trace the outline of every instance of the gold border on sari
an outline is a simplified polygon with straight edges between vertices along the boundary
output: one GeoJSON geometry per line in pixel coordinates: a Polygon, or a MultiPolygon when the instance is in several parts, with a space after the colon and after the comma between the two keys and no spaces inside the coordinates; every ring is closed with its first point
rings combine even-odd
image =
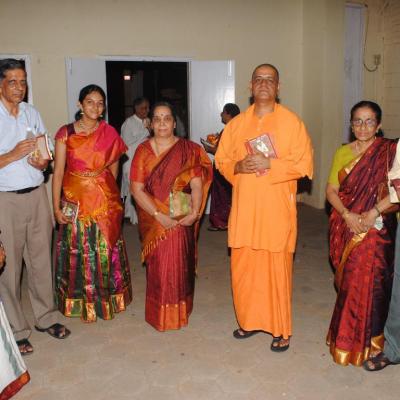
{"type": "Polygon", "coordinates": [[[371,347],[365,347],[363,352],[356,352],[344,350],[337,347],[335,345],[330,338],[330,333],[328,333],[327,341],[327,345],[329,346],[331,354],[335,363],[344,366],[351,364],[355,366],[362,366],[363,362],[369,359],[371,354],[376,354],[383,351],[384,345],[384,336],[383,334],[371,338],[371,347]]]}
{"type": "MultiPolygon", "coordinates": [[[[84,299],[78,299],[66,298],[61,301],[63,305],[63,309],[62,313],[67,317],[80,317],[83,321],[88,323],[97,321],[97,315],[95,307],[95,303],[84,302],[84,299]]],[[[108,301],[101,300],[101,306],[103,311],[103,315],[102,319],[106,320],[110,320],[114,318],[114,313],[118,313],[126,310],[127,305],[132,301],[132,290],[127,286],[121,293],[110,295],[108,301]]]]}

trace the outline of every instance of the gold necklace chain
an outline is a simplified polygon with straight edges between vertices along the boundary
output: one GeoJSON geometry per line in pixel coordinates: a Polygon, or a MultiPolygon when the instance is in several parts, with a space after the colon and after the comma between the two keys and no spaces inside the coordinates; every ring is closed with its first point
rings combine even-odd
{"type": "Polygon", "coordinates": [[[96,121],[96,123],[92,128],[88,128],[83,122],[81,119],[78,122],[79,125],[81,129],[89,134],[93,133],[97,129],[99,125],[99,121],[96,121]]]}

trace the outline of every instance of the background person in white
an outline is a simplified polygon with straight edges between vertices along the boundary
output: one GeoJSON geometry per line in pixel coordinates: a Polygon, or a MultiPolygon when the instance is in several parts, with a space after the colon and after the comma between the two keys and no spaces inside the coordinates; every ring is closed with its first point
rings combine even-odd
{"type": "Polygon", "coordinates": [[[45,127],[37,110],[23,101],[27,88],[25,67],[17,59],[0,60],[0,227],[1,231],[0,239],[3,243],[7,256],[6,265],[0,277],[0,294],[9,320],[22,355],[30,353],[34,350],[28,340],[31,330],[22,310],[20,295],[20,284],[23,258],[25,262],[28,279],[28,289],[34,315],[34,323],[37,330],[44,331],[57,338],[66,338],[70,332],[62,325],[57,323],[58,313],[55,308],[52,283],[51,262],[52,219],[42,171],[47,167],[48,161],[30,156],[36,145],[35,137],[27,138],[27,132],[32,131],[28,135],[45,133],[45,127]]]}
{"type": "Polygon", "coordinates": [[[125,199],[125,217],[130,219],[131,224],[136,224],[138,221],[136,212],[130,192],[130,172],[133,156],[139,144],[143,142],[148,137],[150,133],[149,131],[150,121],[148,117],[149,111],[149,101],[143,97],[139,97],[134,100],[134,114],[130,117],[126,119],[121,128],[121,136],[128,148],[128,152],[125,154],[129,157],[124,163],[122,167],[122,174],[121,197],[125,199]]]}

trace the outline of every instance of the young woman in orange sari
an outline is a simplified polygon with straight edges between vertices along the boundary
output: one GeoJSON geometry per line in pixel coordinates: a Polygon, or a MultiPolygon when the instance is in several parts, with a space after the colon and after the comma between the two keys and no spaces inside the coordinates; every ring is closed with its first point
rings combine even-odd
{"type": "Polygon", "coordinates": [[[171,106],[167,103],[157,103],[153,109],[151,121],[151,128],[155,136],[139,145],[134,156],[131,168],[131,191],[138,208],[139,230],[142,243],[142,257],[146,265],[147,281],[145,316],[147,322],[159,331],[178,329],[188,324],[188,319],[193,307],[194,286],[196,257],[196,242],[200,217],[204,209],[208,190],[212,179],[212,165],[203,149],[198,145],[188,140],[178,138],[174,134],[176,120],[171,106]],[[174,211],[174,193],[190,199],[191,207],[179,217],[172,218],[174,211]]]}
{"type": "Polygon", "coordinates": [[[380,188],[387,185],[387,173],[393,162],[397,145],[395,141],[378,137],[381,125],[381,109],[375,102],[363,101],[354,106],[351,112],[351,124],[356,140],[337,149],[327,187],[327,198],[333,207],[330,219],[330,254],[332,263],[335,269],[335,283],[338,294],[327,338],[334,361],[339,364],[360,366],[368,357],[381,351],[384,343],[383,332],[390,300],[394,261],[394,244],[396,224],[395,213],[385,213],[391,206],[389,196],[379,196],[380,188]]]}
{"type": "Polygon", "coordinates": [[[59,309],[65,316],[73,317],[78,316],[85,322],[94,322],[99,317],[106,320],[112,319],[115,312],[123,311],[132,299],[130,272],[121,231],[123,209],[116,180],[119,158],[128,149],[116,131],[101,118],[105,108],[105,95],[103,90],[95,85],[89,85],[81,90],[79,98],[80,113],[76,122],[60,128],[56,136],[55,170],[53,180],[53,205],[55,217],[60,226],[57,242],[55,274],[56,297],[59,309]],[[66,216],[67,208],[71,211],[74,205],[79,207],[76,218],[66,216]],[[62,208],[61,192],[63,192],[63,201],[70,205],[66,208],[62,208]]]}

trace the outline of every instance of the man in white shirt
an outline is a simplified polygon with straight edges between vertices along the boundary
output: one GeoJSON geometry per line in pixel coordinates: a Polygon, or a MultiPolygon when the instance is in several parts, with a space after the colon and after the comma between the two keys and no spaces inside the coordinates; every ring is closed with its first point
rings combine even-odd
{"type": "Polygon", "coordinates": [[[20,296],[20,284],[22,269],[22,260],[25,261],[28,280],[28,289],[34,315],[35,329],[60,339],[65,338],[71,333],[66,327],[58,323],[58,313],[55,307],[52,283],[51,262],[52,221],[49,203],[44,183],[43,170],[47,168],[48,161],[31,155],[36,148],[35,136],[46,131],[40,115],[36,109],[23,101],[27,90],[26,73],[22,63],[13,59],[0,60],[0,231],[0,239],[3,243],[7,256],[6,265],[0,277],[0,294],[10,323],[22,355],[33,353],[33,348],[28,339],[31,329],[23,313],[20,296]]]}
{"type": "Polygon", "coordinates": [[[126,119],[121,128],[121,136],[128,148],[127,154],[128,160],[126,160],[122,166],[122,174],[121,197],[125,199],[125,217],[130,219],[131,224],[136,224],[138,221],[135,209],[130,192],[130,172],[132,160],[137,147],[150,135],[150,121],[148,117],[149,111],[149,101],[144,97],[140,97],[135,99],[133,104],[134,108],[134,114],[130,117],[126,119]]]}

